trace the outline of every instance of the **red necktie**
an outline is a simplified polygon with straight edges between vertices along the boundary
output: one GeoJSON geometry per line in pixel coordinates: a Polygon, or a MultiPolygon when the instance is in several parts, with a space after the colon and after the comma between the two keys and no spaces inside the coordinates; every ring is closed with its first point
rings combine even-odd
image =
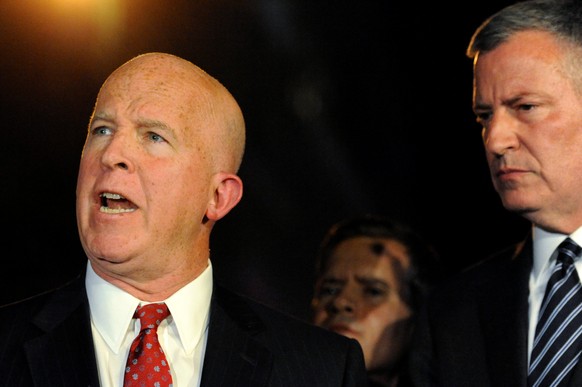
{"type": "Polygon", "coordinates": [[[137,308],[134,317],[139,319],[141,324],[141,330],[138,336],[134,340],[130,349],[125,370],[124,387],[163,387],[172,386],[172,378],[169,366],[163,351],[158,340],[157,330],[159,325],[170,313],[165,303],[159,304],[150,304],[137,308]]]}

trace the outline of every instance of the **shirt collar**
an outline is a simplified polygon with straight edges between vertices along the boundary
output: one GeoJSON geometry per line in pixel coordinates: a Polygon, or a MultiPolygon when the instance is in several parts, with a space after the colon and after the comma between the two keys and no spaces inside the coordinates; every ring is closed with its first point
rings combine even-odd
{"type": "MultiPolygon", "coordinates": [[[[145,303],[101,278],[93,270],[89,261],[86,270],[86,286],[91,314],[91,319],[96,328],[112,351],[118,353],[132,321],[135,310],[140,303],[145,303]]],[[[162,300],[168,306],[181,343],[186,353],[192,353],[200,340],[203,336],[207,325],[213,284],[212,271],[212,266],[209,259],[207,268],[195,279],[180,289],[166,300],[162,300]]]]}
{"type": "Polygon", "coordinates": [[[554,253],[561,242],[569,236],[572,239],[582,247],[582,227],[578,228],[576,231],[569,235],[548,232],[534,225],[533,230],[533,244],[534,258],[533,273],[535,278],[549,265],[554,262],[557,257],[554,253]]]}
{"type": "Polygon", "coordinates": [[[209,319],[209,314],[213,285],[212,265],[209,259],[207,268],[195,279],[175,293],[165,301],[170,311],[179,335],[181,343],[186,353],[190,354],[194,351],[199,341],[203,338],[209,319]]]}

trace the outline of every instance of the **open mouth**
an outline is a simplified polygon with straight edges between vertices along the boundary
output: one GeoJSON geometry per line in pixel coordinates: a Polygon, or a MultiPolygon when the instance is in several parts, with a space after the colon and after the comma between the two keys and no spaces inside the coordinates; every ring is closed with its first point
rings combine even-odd
{"type": "Polygon", "coordinates": [[[135,205],[130,201],[118,194],[105,192],[99,195],[101,204],[100,211],[104,213],[115,214],[126,213],[135,211],[137,209],[135,205]]]}

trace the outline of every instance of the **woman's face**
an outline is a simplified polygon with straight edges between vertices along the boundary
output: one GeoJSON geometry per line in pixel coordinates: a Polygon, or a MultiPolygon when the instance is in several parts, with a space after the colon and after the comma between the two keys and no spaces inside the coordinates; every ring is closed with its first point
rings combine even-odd
{"type": "Polygon", "coordinates": [[[409,341],[412,310],[402,296],[408,286],[406,277],[410,266],[410,258],[404,245],[395,240],[374,238],[360,236],[343,241],[335,249],[322,276],[317,279],[313,302],[314,324],[357,340],[363,348],[367,371],[393,368],[407,346],[409,341]]]}

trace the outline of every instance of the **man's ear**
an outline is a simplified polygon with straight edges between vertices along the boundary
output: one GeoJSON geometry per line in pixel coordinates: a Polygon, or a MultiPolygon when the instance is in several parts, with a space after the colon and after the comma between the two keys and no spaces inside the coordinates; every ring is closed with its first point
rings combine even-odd
{"type": "Polygon", "coordinates": [[[233,208],[239,203],[243,193],[243,183],[239,176],[231,173],[219,172],[212,177],[214,190],[206,212],[206,218],[213,221],[217,221],[226,215],[233,208]]]}

